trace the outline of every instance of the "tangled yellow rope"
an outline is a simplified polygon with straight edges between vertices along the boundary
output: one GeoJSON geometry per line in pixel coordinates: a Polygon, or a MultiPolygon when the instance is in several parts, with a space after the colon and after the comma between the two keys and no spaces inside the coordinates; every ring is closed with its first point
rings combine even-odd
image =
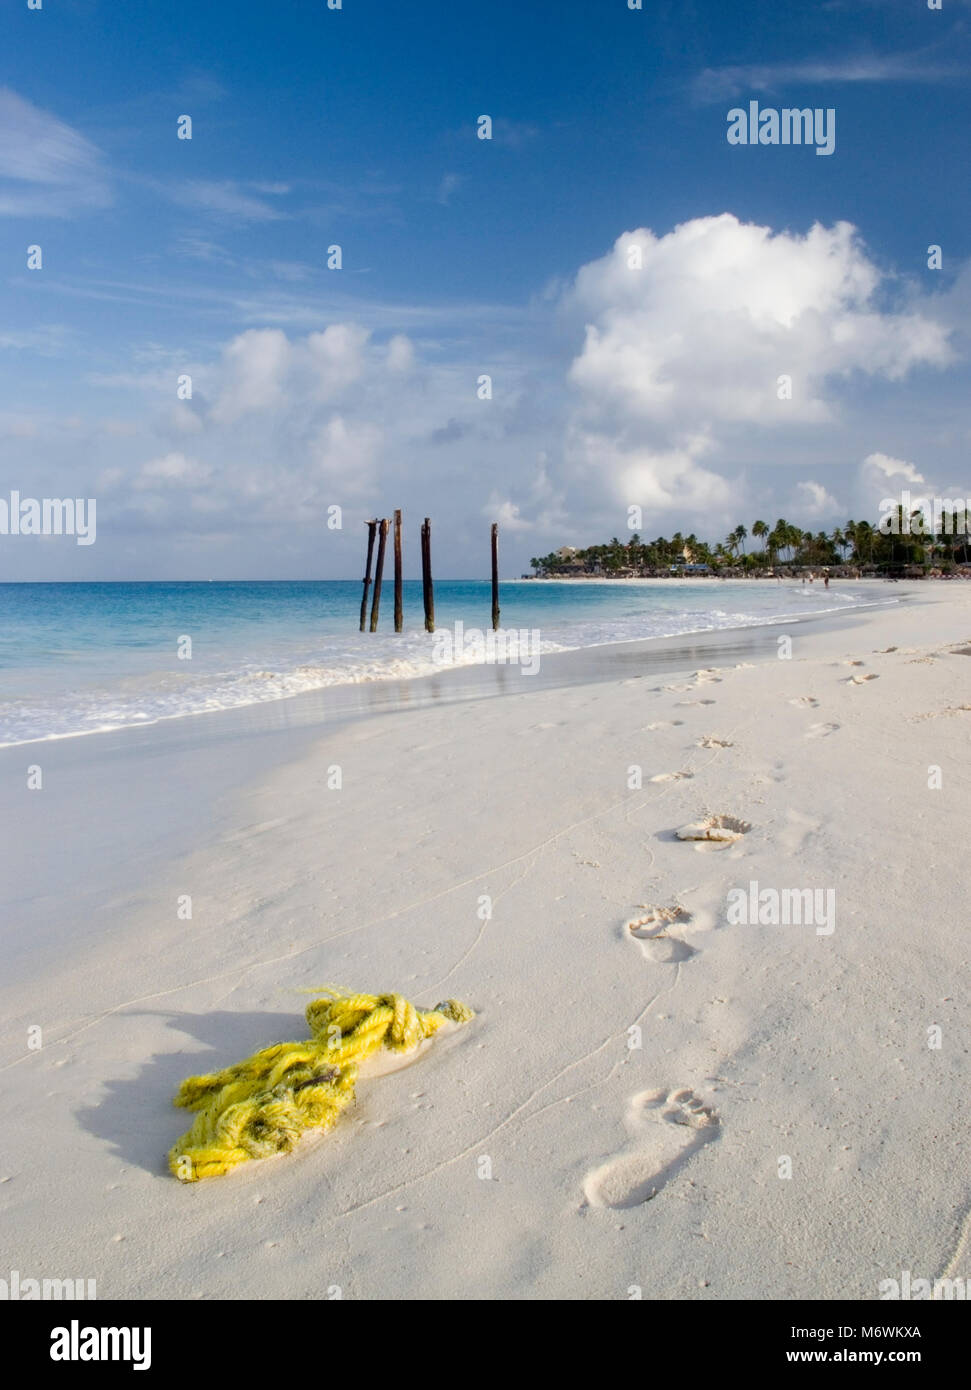
{"type": "Polygon", "coordinates": [[[185,1079],[175,1098],[175,1106],[198,1112],[191,1127],[169,1152],[169,1167],[183,1183],[220,1175],[250,1160],[291,1151],[306,1129],[329,1129],[354,1098],[358,1064],[382,1047],[401,1052],[411,1051],[449,1020],[462,1023],[474,1017],[472,1010],[452,999],[429,1011],[418,1010],[400,995],[347,994],[330,988],[307,1007],[306,1018],[313,1036],[307,1041],[275,1044],[220,1072],[185,1079]]]}

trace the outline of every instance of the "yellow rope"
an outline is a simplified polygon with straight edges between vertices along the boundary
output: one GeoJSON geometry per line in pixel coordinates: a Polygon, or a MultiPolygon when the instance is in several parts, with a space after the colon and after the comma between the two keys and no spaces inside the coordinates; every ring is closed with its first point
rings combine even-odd
{"type": "Polygon", "coordinates": [[[461,1023],[474,1017],[472,1010],[452,999],[429,1011],[420,1011],[400,995],[348,994],[329,988],[305,1010],[312,1037],[305,1042],[277,1043],[222,1071],[184,1080],[175,1098],[175,1106],[198,1112],[190,1129],[169,1152],[169,1167],[183,1183],[223,1174],[248,1161],[291,1151],[306,1129],[329,1129],[353,1100],[359,1063],[383,1046],[394,1051],[409,1052],[449,1020],[461,1023]]]}

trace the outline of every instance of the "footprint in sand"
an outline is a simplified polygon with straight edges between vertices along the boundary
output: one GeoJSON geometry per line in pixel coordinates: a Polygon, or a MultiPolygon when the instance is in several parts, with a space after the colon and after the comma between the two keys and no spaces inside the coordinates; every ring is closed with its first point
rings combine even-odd
{"type": "Polygon", "coordinates": [[[701,705],[711,705],[716,702],[712,699],[701,699],[695,700],[677,702],[677,707],[685,707],[701,705]]]}
{"type": "Polygon", "coordinates": [[[676,772],[658,774],[650,778],[650,783],[663,783],[694,778],[694,773],[687,771],[680,771],[676,772]]]}
{"type": "Polygon", "coordinates": [[[716,1111],[702,1102],[692,1090],[686,1088],[673,1091],[643,1092],[631,1097],[624,1124],[632,1141],[626,1151],[588,1173],[584,1182],[584,1194],[590,1207],[630,1208],[649,1202],[679,1172],[697,1151],[719,1136],[720,1124],[716,1111]]]}
{"type": "Polygon", "coordinates": [[[850,676],[845,683],[852,685],[857,686],[879,678],[878,674],[872,673],[867,674],[850,676]]]}
{"type": "Polygon", "coordinates": [[[684,721],[680,720],[669,721],[663,720],[659,720],[651,723],[645,726],[648,731],[655,731],[661,729],[679,726],[683,725],[684,721]]]}
{"type": "Polygon", "coordinates": [[[800,811],[790,808],[785,815],[785,823],[777,833],[779,842],[786,850],[789,856],[798,857],[804,850],[808,842],[820,832],[820,822],[800,811]]]}
{"type": "Polygon", "coordinates": [[[733,747],[734,745],[731,741],[718,738],[712,735],[704,735],[698,742],[696,746],[700,748],[711,749],[733,747]]]}
{"type": "Polygon", "coordinates": [[[650,907],[642,905],[642,914],[627,921],[624,926],[624,935],[637,940],[643,955],[654,963],[679,964],[697,954],[696,950],[680,939],[669,934],[668,928],[675,923],[686,927],[691,920],[691,914],[678,904],[668,907],[650,907]]]}
{"type": "Polygon", "coordinates": [[[819,706],[819,702],[816,698],[809,696],[803,696],[791,699],[787,702],[795,707],[815,708],[819,706]]]}
{"type": "Polygon", "coordinates": [[[817,738],[829,736],[839,730],[841,726],[837,723],[833,722],[821,722],[810,726],[805,736],[807,738],[817,738]]]}
{"type": "Polygon", "coordinates": [[[751,830],[751,824],[739,818],[726,814],[708,815],[703,820],[683,826],[674,833],[679,840],[699,842],[696,848],[725,849],[751,830]]]}

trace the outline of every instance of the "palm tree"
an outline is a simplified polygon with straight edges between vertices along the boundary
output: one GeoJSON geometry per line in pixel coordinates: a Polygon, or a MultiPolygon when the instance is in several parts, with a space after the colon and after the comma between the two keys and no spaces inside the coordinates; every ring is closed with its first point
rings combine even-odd
{"type": "Polygon", "coordinates": [[[872,562],[873,556],[874,541],[877,534],[868,522],[863,521],[858,523],[850,523],[853,529],[855,551],[862,565],[865,555],[868,562],[872,562]]]}
{"type": "Polygon", "coordinates": [[[625,547],[618,537],[614,536],[610,540],[605,559],[605,567],[611,570],[616,570],[622,567],[626,559],[625,547]]]}
{"type": "Polygon", "coordinates": [[[757,520],[753,523],[751,534],[758,539],[763,540],[762,553],[765,554],[765,547],[764,538],[768,536],[769,532],[769,528],[763,520],[757,520]]]}
{"type": "Polygon", "coordinates": [[[800,530],[783,518],[779,518],[769,537],[770,556],[777,552],[789,552],[788,562],[790,563],[796,547],[801,543],[802,535],[800,530]]]}

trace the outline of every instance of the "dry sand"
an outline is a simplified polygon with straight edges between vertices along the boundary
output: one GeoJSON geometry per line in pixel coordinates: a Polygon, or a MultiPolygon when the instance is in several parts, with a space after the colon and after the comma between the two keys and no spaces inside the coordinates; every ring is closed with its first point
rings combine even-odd
{"type": "MultiPolygon", "coordinates": [[[[5,1128],[0,1184],[4,1264],[24,1277],[96,1278],[99,1298],[432,1298],[876,1298],[881,1279],[971,1274],[968,1228],[966,832],[971,760],[971,649],[971,585],[917,586],[913,603],[834,632],[794,626],[792,659],[550,690],[396,713],[335,729],[232,798],[232,813],[189,854],[165,858],[139,890],[97,905],[99,917],[44,958],[3,992],[5,1128]],[[360,1081],[357,1104],[330,1136],[308,1138],[296,1153],[186,1188],[167,1175],[165,1153],[186,1126],[170,1099],[181,1077],[226,1064],[275,1039],[304,1036],[302,989],[326,983],[401,992],[426,1007],[451,994],[475,1006],[475,1022],[435,1039],[409,1067],[360,1081]],[[835,893],[834,930],[728,921],[728,892],[758,886],[835,893]],[[679,840],[678,828],[720,814],[751,826],[730,841],[679,840]],[[181,894],[192,895],[192,922],[177,917],[181,894]],[[342,790],[327,788],[332,766],[341,766],[342,790]]],[[[111,812],[95,774],[76,820],[112,840],[111,812]]],[[[72,834],[61,826],[61,843],[36,847],[71,864],[72,834]]],[[[81,741],[96,770],[100,735],[81,741]]]]}

